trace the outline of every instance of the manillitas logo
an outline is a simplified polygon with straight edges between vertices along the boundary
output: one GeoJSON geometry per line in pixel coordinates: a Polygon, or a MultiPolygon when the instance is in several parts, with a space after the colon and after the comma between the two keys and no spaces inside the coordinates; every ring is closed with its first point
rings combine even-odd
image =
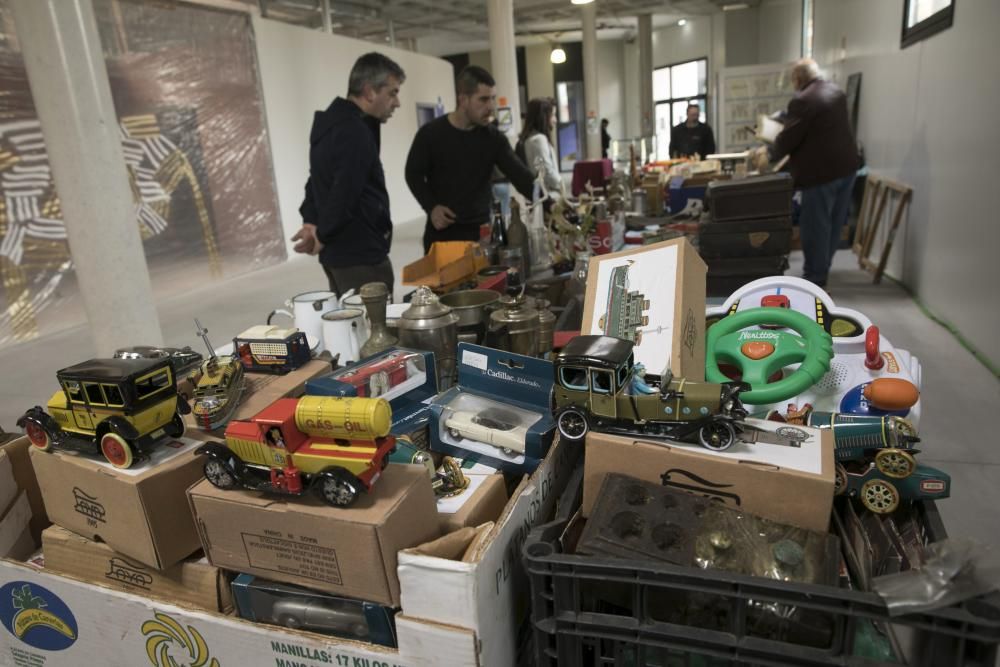
{"type": "Polygon", "coordinates": [[[206,642],[197,630],[192,626],[187,626],[187,631],[175,620],[165,613],[156,612],[154,620],[147,620],[141,627],[142,634],[147,637],[146,652],[152,664],[157,667],[220,667],[219,660],[210,657],[206,642]]]}
{"type": "Polygon", "coordinates": [[[74,615],[61,599],[45,588],[36,584],[22,581],[14,581],[0,588],[0,619],[6,629],[23,642],[35,648],[54,651],[66,649],[76,642],[78,629],[74,615]]]}

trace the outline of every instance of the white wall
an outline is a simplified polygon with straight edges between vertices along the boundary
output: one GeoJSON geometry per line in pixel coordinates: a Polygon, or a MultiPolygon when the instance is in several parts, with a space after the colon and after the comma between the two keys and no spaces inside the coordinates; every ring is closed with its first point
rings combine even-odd
{"type": "MultiPolygon", "coordinates": [[[[314,111],[325,109],[335,97],[346,95],[349,71],[357,57],[374,49],[373,43],[301,28],[254,16],[253,25],[256,36],[262,91],[267,119],[278,199],[286,241],[302,225],[299,211],[308,170],[309,135],[314,111]]],[[[439,97],[447,110],[454,107],[453,72],[451,63],[438,58],[381,46],[380,51],[400,64],[408,77],[400,92],[401,106],[381,130],[381,155],[394,225],[423,223],[424,214],[406,186],[404,175],[405,158],[417,129],[416,103],[436,104],[439,97]]]]}
{"type": "Polygon", "coordinates": [[[767,0],[758,7],[758,60],[760,64],[789,62],[801,58],[802,12],[802,0],[767,0]]]}
{"type": "MultiPolygon", "coordinates": [[[[654,69],[667,65],[710,56],[711,52],[712,24],[711,16],[699,16],[689,18],[684,26],[674,25],[653,30],[652,41],[653,65],[654,69]]],[[[710,68],[715,65],[710,62],[710,68]]]]}
{"type": "Polygon", "coordinates": [[[996,121],[996,110],[1000,105],[1000,88],[995,83],[995,64],[1000,58],[1000,49],[993,33],[1000,22],[1000,2],[977,0],[956,3],[953,27],[903,50],[899,47],[903,0],[815,0],[814,53],[822,65],[829,68],[842,86],[848,74],[862,72],[858,131],[871,171],[905,182],[914,189],[908,220],[894,245],[889,272],[909,285],[935,314],[952,324],[994,364],[1000,364],[1000,350],[995,344],[1000,325],[997,290],[1000,280],[1000,233],[995,192],[1000,178],[1000,164],[993,154],[1000,143],[1000,126],[996,121]]]}
{"type": "Polygon", "coordinates": [[[737,67],[760,64],[759,55],[759,40],[760,20],[759,11],[757,7],[731,11],[725,13],[725,67],[737,67]]]}

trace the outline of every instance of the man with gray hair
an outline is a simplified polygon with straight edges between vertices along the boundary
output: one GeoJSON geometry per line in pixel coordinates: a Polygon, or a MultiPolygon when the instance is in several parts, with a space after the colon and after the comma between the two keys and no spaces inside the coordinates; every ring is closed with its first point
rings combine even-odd
{"type": "Polygon", "coordinates": [[[406,75],[399,65],[384,55],[373,52],[359,57],[350,72],[347,97],[335,99],[326,110],[315,112],[310,138],[310,174],[305,187],[305,197],[300,209],[304,222],[302,227],[292,238],[295,252],[317,255],[329,280],[330,290],[340,295],[369,282],[384,282],[392,294],[394,275],[389,256],[392,234],[392,224],[384,174],[380,158],[380,124],[386,122],[400,104],[398,96],[406,75]]]}
{"type": "Polygon", "coordinates": [[[778,135],[768,157],[773,161],[789,155],[789,168],[796,188],[803,192],[799,226],[804,259],[804,278],[822,287],[826,285],[833,257],[839,245],[842,226],[848,218],[852,188],[859,163],[855,142],[850,127],[845,94],[833,83],[823,79],[815,61],[807,58],[796,62],[791,71],[791,82],[796,92],[788,107],[783,129],[778,135]]]}

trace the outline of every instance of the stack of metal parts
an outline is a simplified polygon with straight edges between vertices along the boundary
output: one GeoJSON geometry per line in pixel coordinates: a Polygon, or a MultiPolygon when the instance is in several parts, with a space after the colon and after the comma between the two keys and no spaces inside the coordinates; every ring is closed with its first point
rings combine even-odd
{"type": "Polygon", "coordinates": [[[744,284],[759,278],[774,275],[782,275],[787,268],[792,234],[792,178],[786,173],[781,173],[729,181],[716,181],[709,184],[706,195],[709,212],[699,227],[699,252],[708,265],[707,292],[709,296],[725,296],[744,284]]]}

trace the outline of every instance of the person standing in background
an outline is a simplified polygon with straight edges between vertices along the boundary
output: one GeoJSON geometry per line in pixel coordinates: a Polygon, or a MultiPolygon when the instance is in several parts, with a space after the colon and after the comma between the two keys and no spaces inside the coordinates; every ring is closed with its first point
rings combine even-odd
{"type": "Polygon", "coordinates": [[[671,132],[670,154],[672,158],[700,156],[701,159],[716,152],[716,145],[712,128],[706,123],[702,123],[699,119],[701,111],[699,105],[693,103],[688,105],[686,112],[687,117],[685,121],[675,126],[671,132]]]}
{"type": "Polygon", "coordinates": [[[521,194],[530,199],[532,195],[533,175],[515,155],[507,137],[491,124],[495,109],[495,80],[484,68],[467,65],[456,78],[456,110],[428,123],[419,129],[410,148],[405,169],[405,176],[408,187],[427,214],[423,241],[425,254],[435,241],[479,241],[480,226],[490,221],[493,169],[497,166],[521,194]]]}
{"type": "Polygon", "coordinates": [[[340,295],[369,282],[384,282],[392,292],[395,277],[389,257],[392,235],[389,201],[380,155],[380,125],[388,120],[400,104],[398,96],[406,75],[399,65],[384,55],[373,52],[359,57],[350,71],[347,98],[337,97],[325,111],[315,113],[310,135],[310,174],[305,186],[305,195],[300,211],[304,221],[302,228],[292,237],[294,252],[317,255],[329,281],[330,290],[340,295]]]}
{"type": "Polygon", "coordinates": [[[557,200],[563,197],[563,184],[554,147],[551,140],[555,122],[555,104],[551,98],[534,98],[529,101],[524,123],[515,152],[520,153],[523,149],[523,161],[534,174],[540,173],[546,189],[553,198],[557,200]]]}
{"type": "Polygon", "coordinates": [[[607,159],[609,156],[609,150],[611,141],[611,137],[607,129],[609,124],[609,119],[605,118],[601,120],[601,134],[602,158],[607,159]]]}
{"type": "Polygon", "coordinates": [[[806,57],[792,67],[790,78],[796,92],[788,105],[783,128],[770,149],[763,147],[756,149],[753,158],[757,166],[789,156],[788,166],[796,188],[801,190],[800,236],[804,258],[804,278],[822,287],[826,285],[832,260],[840,242],[841,230],[849,215],[851,194],[859,160],[850,125],[845,93],[833,83],[823,79],[817,63],[806,57]]]}

